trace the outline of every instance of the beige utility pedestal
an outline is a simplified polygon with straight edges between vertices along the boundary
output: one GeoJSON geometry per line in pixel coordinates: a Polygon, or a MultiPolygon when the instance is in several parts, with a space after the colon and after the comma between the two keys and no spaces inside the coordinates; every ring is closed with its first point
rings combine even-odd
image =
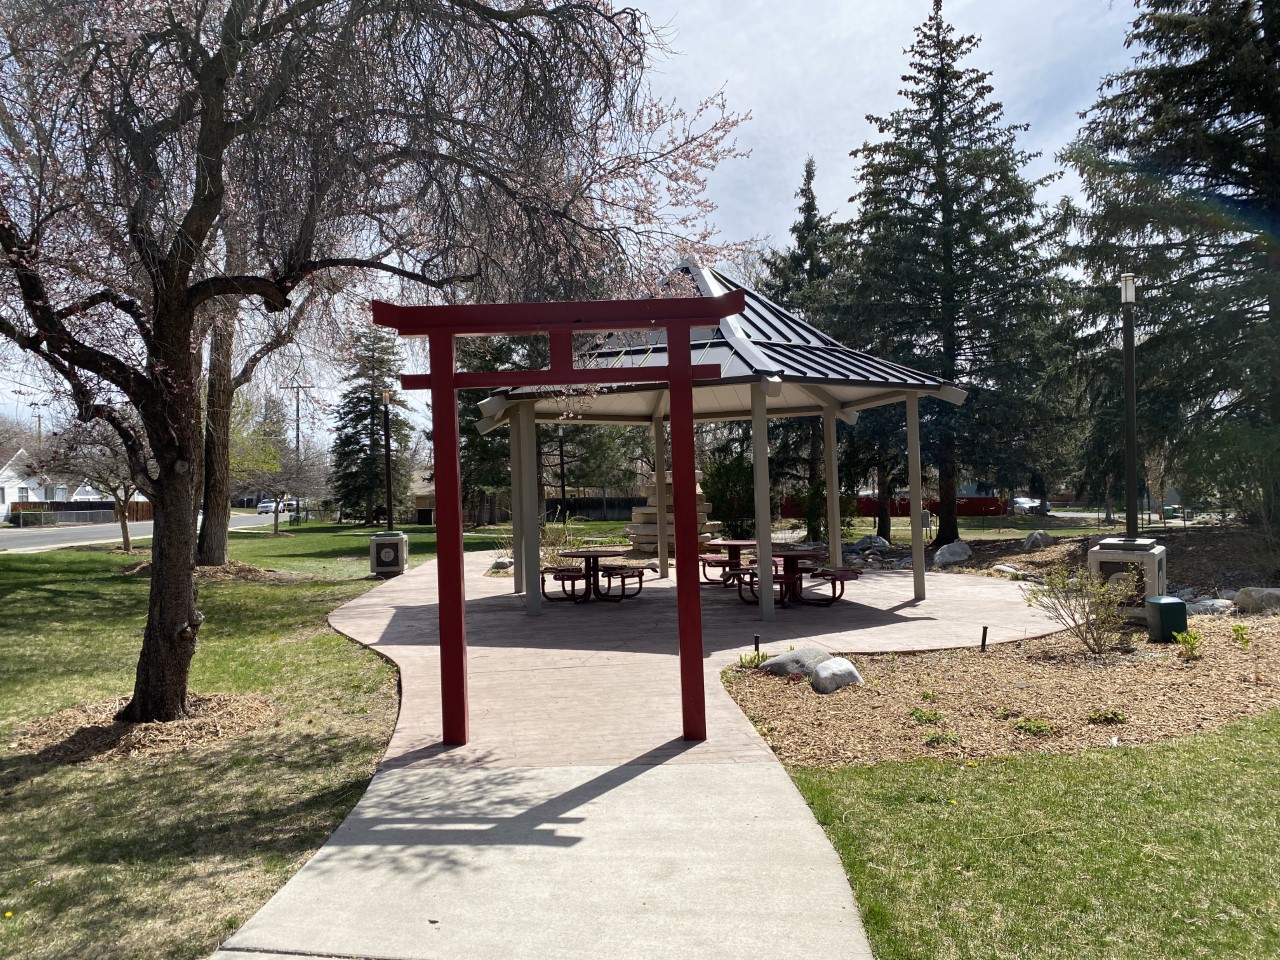
{"type": "Polygon", "coordinates": [[[1087,553],[1090,573],[1111,580],[1132,573],[1137,577],[1136,591],[1128,604],[1122,605],[1121,612],[1129,619],[1145,620],[1147,616],[1145,599],[1164,595],[1167,587],[1166,548],[1157,544],[1154,539],[1113,537],[1104,539],[1087,553]]]}

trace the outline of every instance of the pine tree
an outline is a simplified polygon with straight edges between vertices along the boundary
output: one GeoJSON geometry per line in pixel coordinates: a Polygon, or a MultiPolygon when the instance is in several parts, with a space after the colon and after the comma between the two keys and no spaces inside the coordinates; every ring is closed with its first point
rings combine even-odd
{"type": "Polygon", "coordinates": [[[939,488],[938,546],[958,539],[956,492],[961,472],[988,468],[991,447],[1021,434],[1031,412],[1008,397],[1030,398],[1035,380],[1036,341],[1050,308],[1050,272],[1042,252],[1051,238],[1051,226],[1036,199],[1036,190],[1049,179],[1029,180],[1020,172],[1034,156],[1017,148],[1016,138],[1026,125],[1003,124],[1003,105],[991,99],[990,74],[961,64],[978,46],[978,37],[957,35],[943,18],[941,0],[935,0],[932,15],[917,29],[902,92],[907,104],[887,117],[867,117],[886,139],[852,151],[861,166],[855,239],[858,256],[857,305],[850,309],[851,322],[864,338],[890,343],[892,355],[965,388],[970,396],[963,408],[931,404],[922,423],[925,456],[937,471],[939,488]]]}
{"type": "MultiPolygon", "coordinates": [[[[805,163],[802,183],[795,195],[800,201],[797,221],[789,228],[795,246],[765,254],[763,260],[767,275],[763,291],[779,304],[791,310],[819,329],[829,327],[832,310],[830,299],[831,282],[842,245],[843,232],[829,215],[820,214],[813,186],[816,168],[813,158],[809,157],[805,163]]],[[[808,540],[820,539],[825,518],[825,485],[822,472],[823,452],[822,418],[817,417],[804,418],[804,429],[795,429],[798,421],[783,421],[771,431],[771,463],[775,476],[790,476],[802,484],[808,540]]]]}
{"type": "Polygon", "coordinates": [[[412,432],[410,423],[401,411],[404,406],[397,389],[401,362],[395,332],[372,326],[358,336],[354,347],[353,368],[344,381],[347,385],[337,406],[335,435],[331,450],[330,484],[343,515],[361,517],[366,525],[376,522],[384,507],[385,493],[385,466],[382,395],[385,390],[390,392],[393,498],[398,512],[407,503],[412,471],[409,449],[412,432]]]}
{"type": "Polygon", "coordinates": [[[1138,351],[1140,445],[1167,443],[1173,479],[1196,480],[1202,460],[1233,447],[1236,462],[1254,464],[1252,479],[1220,489],[1240,511],[1280,531],[1280,3],[1274,0],[1144,0],[1126,42],[1138,52],[1129,70],[1105,78],[1081,133],[1063,156],[1080,174],[1090,209],[1075,221],[1083,237],[1078,259],[1092,280],[1092,297],[1080,319],[1081,343],[1114,340],[1120,306],[1114,283],[1121,272],[1136,273],[1140,285],[1135,320],[1146,336],[1138,351]]]}

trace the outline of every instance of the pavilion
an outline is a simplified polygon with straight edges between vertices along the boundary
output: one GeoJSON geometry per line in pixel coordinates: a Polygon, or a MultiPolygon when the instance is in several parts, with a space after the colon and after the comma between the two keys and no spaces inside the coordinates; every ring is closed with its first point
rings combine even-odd
{"type": "MultiPolygon", "coordinates": [[[[958,405],[967,395],[953,384],[925,373],[850,349],[766,298],[708,267],[681,266],[702,298],[741,293],[744,310],[721,320],[718,326],[692,331],[693,363],[719,367],[720,377],[693,384],[693,408],[695,421],[751,420],[755,487],[755,533],[761,582],[761,619],[774,617],[771,554],[767,418],[823,417],[825,450],[836,450],[836,422],[856,423],[859,410],[901,402],[906,406],[914,584],[915,599],[925,599],[918,404],[920,396],[931,396],[958,405]]],[[[480,431],[489,432],[506,423],[511,428],[513,513],[516,548],[516,592],[523,592],[528,615],[539,615],[541,602],[537,573],[539,561],[535,423],[564,421],[567,395],[563,389],[525,386],[502,389],[481,403],[480,431]]],[[[610,371],[635,370],[635,383],[614,383],[571,399],[569,417],[579,423],[652,425],[657,476],[666,474],[664,426],[670,415],[670,391],[666,383],[646,380],[644,370],[667,364],[666,336],[660,329],[627,338],[612,334],[590,356],[591,367],[610,371]]],[[[840,506],[835,456],[825,456],[830,566],[842,566],[840,506]]],[[[656,481],[660,578],[668,576],[665,483],[656,481]]]]}

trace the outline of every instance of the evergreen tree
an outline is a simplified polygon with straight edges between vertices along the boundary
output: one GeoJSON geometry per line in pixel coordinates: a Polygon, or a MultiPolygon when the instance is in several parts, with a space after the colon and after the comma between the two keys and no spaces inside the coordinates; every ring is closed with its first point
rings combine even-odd
{"type": "MultiPolygon", "coordinates": [[[[830,216],[820,214],[813,186],[816,167],[810,156],[805,163],[802,183],[795,195],[800,201],[797,221],[789,228],[795,244],[787,250],[766,253],[762,259],[767,272],[764,287],[766,295],[820,329],[828,328],[831,317],[830,285],[844,234],[830,216]]],[[[802,422],[790,420],[776,422],[771,430],[771,473],[777,478],[791,479],[802,492],[808,540],[820,539],[825,518],[825,483],[823,477],[823,433],[821,416],[804,418],[802,429],[795,429],[802,422]]]]}
{"type": "Polygon", "coordinates": [[[1280,531],[1280,234],[1280,3],[1275,0],[1144,0],[1126,42],[1138,52],[1129,70],[1106,78],[1078,138],[1063,156],[1081,175],[1090,210],[1075,221],[1081,232],[1080,261],[1092,280],[1091,297],[1079,323],[1081,343],[1114,342],[1120,307],[1114,284],[1122,271],[1137,274],[1140,284],[1135,320],[1148,334],[1138,350],[1139,428],[1143,444],[1168,443],[1172,479],[1195,480],[1206,456],[1233,449],[1233,468],[1253,463],[1251,482],[1232,483],[1238,510],[1280,531]]]}
{"type": "Polygon", "coordinates": [[[1051,238],[1051,226],[1036,199],[1036,189],[1049,179],[1029,180],[1020,172],[1034,156],[1017,148],[1016,137],[1026,126],[1003,124],[1003,105],[991,99],[990,74],[960,64],[980,43],[975,36],[958,36],[943,18],[941,0],[935,0],[932,14],[916,31],[916,40],[908,51],[910,72],[903,77],[906,105],[886,117],[867,117],[887,139],[853,151],[860,164],[859,213],[854,226],[859,260],[858,305],[850,310],[863,337],[872,332],[898,346],[890,354],[965,388],[970,396],[963,408],[931,404],[922,423],[925,457],[937,471],[939,488],[938,546],[958,539],[956,492],[961,471],[988,469],[991,449],[1025,432],[1038,375],[1036,346],[1050,309],[1050,269],[1042,252],[1051,238]]]}
{"type": "Polygon", "coordinates": [[[331,456],[330,485],[344,516],[361,516],[366,525],[376,522],[379,516],[384,516],[385,487],[383,411],[382,391],[389,391],[391,404],[390,429],[392,444],[392,469],[393,497],[397,513],[407,505],[413,467],[409,454],[412,431],[409,422],[401,411],[405,407],[397,392],[401,362],[395,331],[371,326],[357,337],[354,347],[353,368],[344,381],[347,385],[338,404],[331,456]]]}

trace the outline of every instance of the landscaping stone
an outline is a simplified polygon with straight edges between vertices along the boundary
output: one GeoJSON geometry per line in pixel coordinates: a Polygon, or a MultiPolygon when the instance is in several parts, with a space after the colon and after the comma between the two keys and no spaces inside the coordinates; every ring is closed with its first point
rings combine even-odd
{"type": "Polygon", "coordinates": [[[892,545],[886,540],[876,535],[869,534],[862,538],[853,545],[853,549],[861,551],[876,548],[888,548],[892,545]]]}
{"type": "Polygon", "coordinates": [[[968,544],[963,541],[955,541],[938,549],[934,555],[933,562],[934,567],[938,568],[968,560],[972,555],[972,551],[968,544]]]}
{"type": "Polygon", "coordinates": [[[1238,591],[1233,589],[1224,589],[1218,592],[1221,599],[1235,601],[1238,591]]]}
{"type": "Polygon", "coordinates": [[[650,560],[645,563],[643,569],[654,572],[658,572],[660,568],[659,560],[653,559],[655,560],[650,560]]]}
{"type": "Polygon", "coordinates": [[[1015,567],[1005,564],[997,564],[990,568],[992,572],[998,573],[1011,576],[1019,574],[1019,571],[1015,567]]]}
{"type": "Polygon", "coordinates": [[[1187,604],[1187,613],[1201,615],[1229,615],[1236,605],[1231,600],[1209,597],[1203,597],[1187,604]]]}
{"type": "Polygon", "coordinates": [[[1052,546],[1055,542],[1053,537],[1043,530],[1037,530],[1027,536],[1024,541],[1022,547],[1023,552],[1027,552],[1052,546]]]}
{"type": "Polygon", "coordinates": [[[497,558],[492,565],[492,569],[501,570],[506,570],[514,566],[514,560],[507,558],[497,558]]]}
{"type": "Polygon", "coordinates": [[[814,690],[821,694],[830,694],[850,684],[863,684],[863,680],[856,668],[850,661],[842,657],[835,657],[819,663],[813,671],[811,682],[814,690]]]}
{"type": "Polygon", "coordinates": [[[1269,588],[1245,587],[1238,591],[1234,601],[1236,606],[1244,613],[1259,613],[1275,611],[1280,611],[1280,588],[1269,588]]]}
{"type": "Polygon", "coordinates": [[[901,570],[910,569],[912,566],[912,558],[907,557],[897,561],[894,565],[894,569],[901,570]]]}
{"type": "Polygon", "coordinates": [[[817,648],[799,648],[768,659],[760,665],[760,669],[775,675],[791,675],[800,674],[810,678],[813,674],[816,666],[831,659],[830,654],[817,648]]]}

